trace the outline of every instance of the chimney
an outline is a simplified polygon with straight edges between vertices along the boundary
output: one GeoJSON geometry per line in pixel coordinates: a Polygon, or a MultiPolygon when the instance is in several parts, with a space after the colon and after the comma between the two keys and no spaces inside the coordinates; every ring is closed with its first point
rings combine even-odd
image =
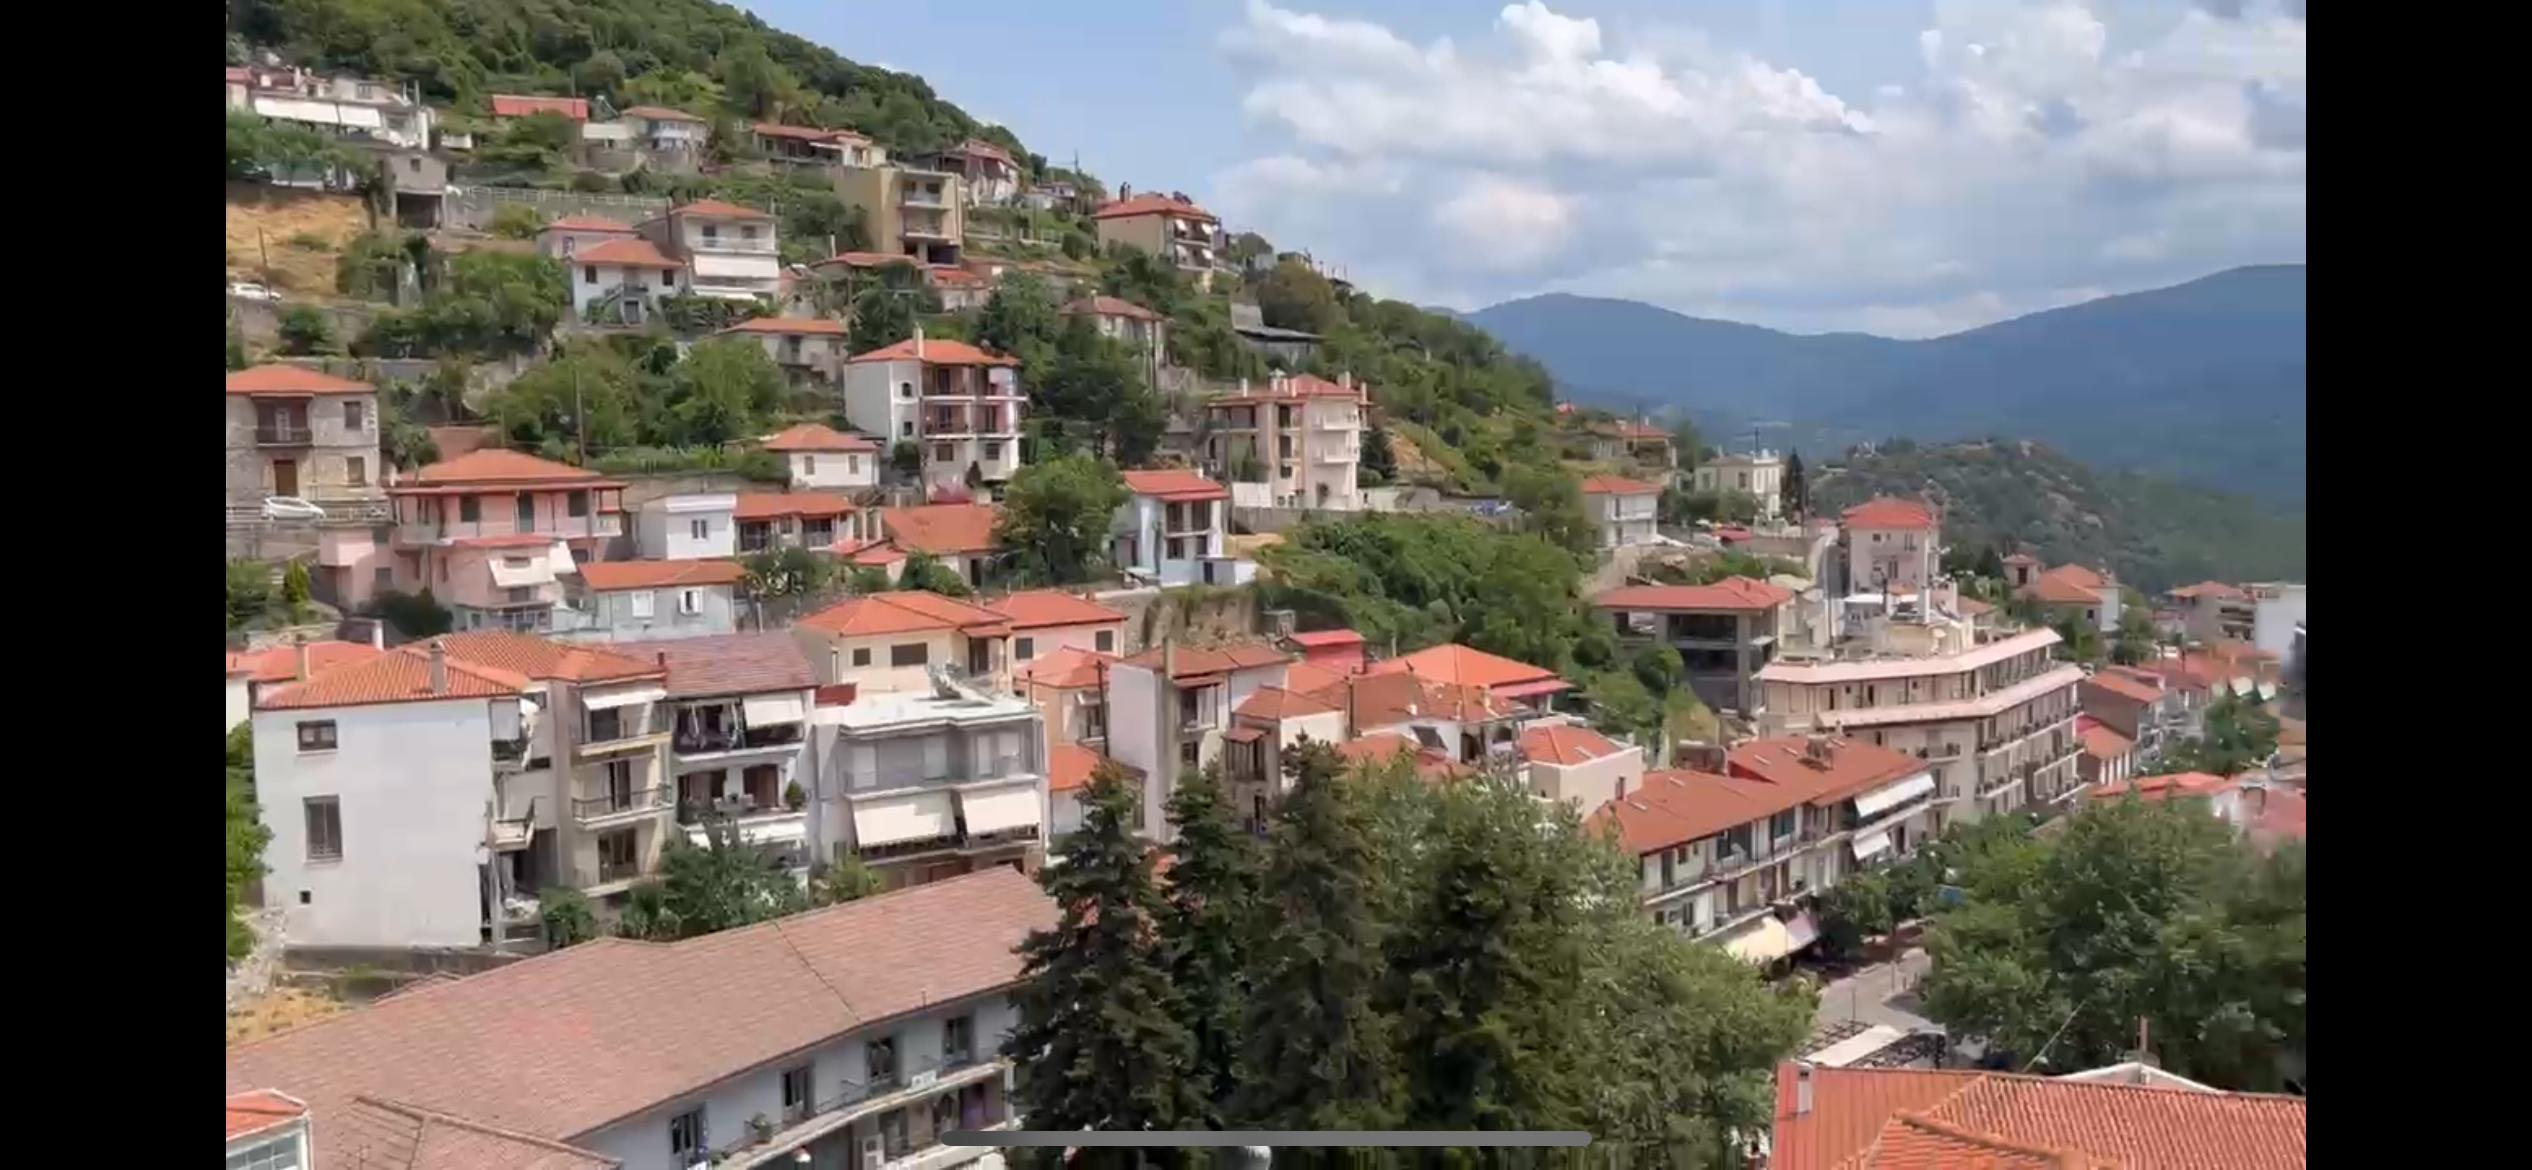
{"type": "Polygon", "coordinates": [[[370,644],[373,649],[383,651],[384,647],[383,637],[384,619],[373,619],[370,623],[370,644]]]}
{"type": "Polygon", "coordinates": [[[430,645],[428,655],[428,678],[429,692],[435,695],[446,694],[448,689],[447,667],[444,647],[440,639],[434,639],[430,645]]]}
{"type": "Polygon", "coordinates": [[[310,673],[310,653],[306,636],[301,634],[294,636],[295,662],[294,680],[306,680],[310,673]]]}
{"type": "Polygon", "coordinates": [[[1830,737],[1822,733],[1814,733],[1806,738],[1805,759],[1825,765],[1831,761],[1833,753],[1830,737]]]}
{"type": "Polygon", "coordinates": [[[922,327],[918,322],[913,329],[912,339],[913,357],[919,364],[924,358],[924,348],[925,340],[922,327]]]}
{"type": "Polygon", "coordinates": [[[1805,1060],[1795,1064],[1796,1089],[1794,1115],[1798,1117],[1807,1116],[1812,1112],[1813,1102],[1813,1065],[1805,1060]]]}

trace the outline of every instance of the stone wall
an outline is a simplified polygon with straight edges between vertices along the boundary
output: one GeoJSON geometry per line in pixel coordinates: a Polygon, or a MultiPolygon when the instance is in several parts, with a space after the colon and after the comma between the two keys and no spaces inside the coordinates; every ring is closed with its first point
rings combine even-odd
{"type": "Polygon", "coordinates": [[[589,215],[621,221],[630,225],[665,214],[671,202],[664,197],[489,186],[453,188],[444,203],[442,227],[483,231],[499,207],[513,203],[534,207],[549,221],[572,215],[589,215]]]}

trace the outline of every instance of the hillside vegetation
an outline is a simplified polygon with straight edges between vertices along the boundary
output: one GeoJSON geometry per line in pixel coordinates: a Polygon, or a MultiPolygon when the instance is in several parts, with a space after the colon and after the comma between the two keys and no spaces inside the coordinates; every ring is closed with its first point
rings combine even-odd
{"type": "Polygon", "coordinates": [[[2053,564],[2070,561],[2111,567],[2125,583],[2150,592],[2201,580],[2301,579],[2305,575],[2306,523],[2302,517],[2244,497],[2135,474],[2094,470],[2046,446],[2030,442],[1986,442],[1925,445],[1897,439],[1868,454],[1852,454],[1819,470],[1813,488],[1814,507],[1828,514],[1876,495],[1923,496],[1944,508],[1944,541],[1955,547],[2010,546],[2053,564]]]}

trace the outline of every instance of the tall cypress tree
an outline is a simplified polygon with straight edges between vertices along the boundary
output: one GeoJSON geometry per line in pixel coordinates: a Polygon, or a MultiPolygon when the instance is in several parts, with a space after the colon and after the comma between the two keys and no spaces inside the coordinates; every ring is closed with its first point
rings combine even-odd
{"type": "Polygon", "coordinates": [[[1252,935],[1255,940],[1242,1084],[1229,1113],[1240,1122],[1274,1128],[1384,1128],[1398,1118],[1401,1079],[1389,1021],[1374,1002],[1380,977],[1382,923],[1376,909],[1374,861],[1364,808],[1348,787],[1343,761],[1326,744],[1306,743],[1286,757],[1286,771],[1293,783],[1275,817],[1252,935]]]}
{"type": "Polygon", "coordinates": [[[1138,822],[1136,786],[1120,769],[1108,764],[1095,773],[1083,793],[1084,819],[1061,861],[1042,870],[1038,880],[1061,908],[1057,927],[1032,933],[1023,943],[1024,981],[1016,997],[1020,1018],[1002,1052],[1028,1071],[1019,1082],[1020,1111],[1036,1129],[1164,1129],[1198,1123],[1202,1104],[1187,1076],[1194,1051],[1157,953],[1155,928],[1165,909],[1152,875],[1150,853],[1132,829],[1138,822]]]}
{"type": "Polygon", "coordinates": [[[1248,941],[1262,860],[1255,840],[1238,826],[1224,791],[1218,763],[1183,779],[1169,799],[1169,818],[1176,831],[1160,930],[1160,948],[1193,1046],[1192,1087],[1208,1104],[1202,1123],[1218,1127],[1223,1121],[1222,1107],[1237,1086],[1248,992],[1248,941]]]}
{"type": "Polygon", "coordinates": [[[1797,449],[1789,451],[1781,482],[1781,499],[1782,511],[1790,518],[1798,520],[1807,514],[1808,506],[1807,484],[1802,463],[1797,449]]]}

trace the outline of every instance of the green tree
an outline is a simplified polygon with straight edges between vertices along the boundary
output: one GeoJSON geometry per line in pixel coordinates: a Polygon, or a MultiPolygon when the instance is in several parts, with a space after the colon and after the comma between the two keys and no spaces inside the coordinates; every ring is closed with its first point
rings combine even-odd
{"type": "Polygon", "coordinates": [[[673,835],[665,847],[658,884],[660,898],[642,937],[694,937],[784,916],[807,908],[807,895],[802,885],[767,851],[742,840],[734,823],[727,816],[707,815],[705,820],[706,844],[694,846],[681,835],[673,835]]]}
{"type": "Polygon", "coordinates": [[[792,83],[773,62],[760,41],[750,39],[723,51],[720,58],[720,74],[724,89],[724,99],[730,109],[749,118],[771,118],[792,83]]]}
{"type": "Polygon", "coordinates": [[[234,558],[226,563],[226,595],[227,629],[233,632],[244,628],[268,615],[275,597],[270,569],[259,562],[234,558]]]}
{"type": "Polygon", "coordinates": [[[1507,470],[1504,477],[1505,499],[1522,512],[1524,528],[1573,553],[1588,554],[1599,547],[1599,532],[1584,507],[1578,481],[1552,464],[1536,466],[1516,466],[1507,470]]]}
{"type": "Polygon", "coordinates": [[[240,916],[245,888],[268,872],[261,859],[272,834],[262,823],[255,801],[251,720],[230,730],[226,738],[226,795],[227,817],[226,858],[227,908],[226,951],[230,965],[250,954],[256,939],[252,929],[240,916]]]}
{"type": "Polygon", "coordinates": [[[1822,897],[1819,924],[1823,952],[1829,956],[1850,959],[1861,957],[1866,939],[1887,934],[1895,927],[1888,876],[1880,870],[1866,870],[1852,874],[1835,885],[1822,897]]]}
{"type": "Polygon", "coordinates": [[[1195,1121],[1214,1128],[1226,1121],[1220,1110],[1242,1079],[1238,1060],[1246,1042],[1249,942],[1263,862],[1257,841],[1241,829],[1223,786],[1219,762],[1182,778],[1168,799],[1168,816],[1177,836],[1170,848],[1171,865],[1165,903],[1158,922],[1159,959],[1169,975],[1192,1050],[1187,1076],[1206,1109],[1195,1121]]]}
{"type": "Polygon", "coordinates": [[[1256,297],[1264,323],[1270,327],[1323,333],[1338,319],[1339,311],[1334,290],[1327,280],[1298,258],[1288,258],[1278,262],[1257,284],[1256,297]]]}
{"type": "MultiPolygon", "coordinates": [[[[580,126],[561,112],[542,111],[509,120],[477,150],[479,162],[511,167],[545,170],[562,164],[580,143],[580,126]]],[[[499,229],[504,221],[497,212],[491,224],[496,235],[507,235],[499,229]]]]}
{"type": "Polygon", "coordinates": [[[838,862],[827,867],[810,885],[811,902],[817,906],[829,906],[852,902],[885,890],[885,879],[869,868],[856,856],[847,854],[838,862]]]}
{"type": "Polygon", "coordinates": [[[281,353],[297,356],[338,353],[341,349],[335,334],[331,318],[322,310],[313,306],[299,305],[286,308],[280,316],[277,332],[281,353]]]}
{"type": "Polygon", "coordinates": [[[811,596],[830,587],[836,572],[835,561],[831,558],[798,546],[783,546],[746,555],[740,560],[745,574],[741,583],[748,596],[759,598],[811,596]]]}
{"type": "Polygon", "coordinates": [[[1200,1123],[1207,1105],[1188,1075],[1196,1053],[1158,949],[1157,929],[1167,910],[1153,879],[1149,849],[1134,831],[1139,822],[1136,782],[1113,764],[1104,764],[1081,793],[1082,828],[1068,840],[1063,857],[1041,870],[1037,881],[1056,904],[1060,918],[1054,929],[1032,932],[1020,946],[1024,974],[1015,998],[1019,1018],[1001,1051],[1031,1072],[1016,1087],[1018,1111],[1046,1129],[1164,1129],[1200,1123]]]}
{"type": "Polygon", "coordinates": [[[497,237],[511,239],[531,239],[545,228],[547,221],[546,216],[536,208],[528,204],[510,203],[497,207],[485,227],[488,233],[497,237]]]}
{"type": "Polygon", "coordinates": [[[894,587],[901,590],[930,592],[946,596],[959,598],[970,597],[974,591],[957,572],[928,552],[916,551],[909,554],[900,572],[894,587]]]}
{"type": "Polygon", "coordinates": [[[2279,720],[2256,704],[2227,690],[2216,697],[2204,711],[2202,735],[2166,746],[2161,763],[2170,771],[2196,771],[2227,777],[2262,765],[2278,750],[2279,720]]]}
{"type": "Polygon", "coordinates": [[[597,938],[602,934],[591,902],[583,892],[567,887],[548,887],[538,894],[540,916],[547,946],[551,949],[561,949],[597,938]]]}
{"type": "Polygon", "coordinates": [[[2145,605],[2142,596],[2129,589],[2123,601],[2120,617],[2110,653],[2111,660],[2121,665],[2136,665],[2151,660],[2160,654],[2159,638],[2150,609],[2145,605]]]}
{"type": "Polygon", "coordinates": [[[285,610],[292,621],[305,621],[313,590],[305,561],[294,559],[286,565],[282,579],[281,600],[285,610]]]}
{"type": "Polygon", "coordinates": [[[1701,432],[1693,420],[1683,417],[1674,427],[1672,435],[1677,456],[1683,467],[1693,468],[1705,461],[1705,446],[1701,432]]]}
{"type": "Polygon", "coordinates": [[[922,470],[923,452],[920,444],[912,440],[900,440],[891,445],[889,462],[891,469],[902,478],[911,479],[919,476],[922,470]]]}
{"type": "Polygon", "coordinates": [[[1658,698],[1668,695],[1680,682],[1684,672],[1684,664],[1681,656],[1675,648],[1666,644],[1653,644],[1641,648],[1629,659],[1629,670],[1651,695],[1658,698]]]}
{"type": "Polygon", "coordinates": [[[1011,355],[1021,360],[1023,379],[1035,388],[1064,328],[1054,293],[1041,276],[1026,271],[1013,271],[1004,276],[979,312],[977,344],[992,351],[1011,355]]]}
{"type": "Polygon", "coordinates": [[[1375,425],[1367,428],[1362,433],[1358,482],[1364,485],[1386,484],[1395,480],[1398,474],[1395,457],[1386,429],[1375,425]]]}
{"type": "Polygon", "coordinates": [[[852,302],[848,336],[848,350],[856,356],[910,339],[916,324],[916,306],[914,298],[900,290],[874,285],[855,296],[852,302]]]}
{"type": "Polygon", "coordinates": [[[1382,1128],[1398,1118],[1405,1089],[1391,1019],[1377,1010],[1383,926],[1375,904],[1379,859],[1373,855],[1364,804],[1353,795],[1340,757],[1324,744],[1306,743],[1284,757],[1290,788],[1274,816],[1252,959],[1243,1081],[1228,1112],[1245,1123],[1278,1128],[1382,1128]]]}
{"type": "Polygon", "coordinates": [[[1104,550],[1114,516],[1130,497],[1115,466],[1085,453],[1025,465],[1011,480],[1004,495],[996,533],[997,543],[1016,550],[1015,569],[1019,580],[1036,586],[1084,582],[1105,561],[1104,550]]]}
{"type": "Polygon", "coordinates": [[[1782,515],[1797,521],[1809,514],[1809,493],[1806,475],[1798,450],[1792,450],[1788,452],[1781,479],[1780,502],[1782,515]]]}
{"type": "Polygon", "coordinates": [[[676,445],[718,445],[762,433],[767,421],[781,408],[784,392],[784,377],[760,344],[749,338],[741,337],[702,342],[694,346],[672,372],[668,408],[671,430],[666,437],[676,445]]]}

